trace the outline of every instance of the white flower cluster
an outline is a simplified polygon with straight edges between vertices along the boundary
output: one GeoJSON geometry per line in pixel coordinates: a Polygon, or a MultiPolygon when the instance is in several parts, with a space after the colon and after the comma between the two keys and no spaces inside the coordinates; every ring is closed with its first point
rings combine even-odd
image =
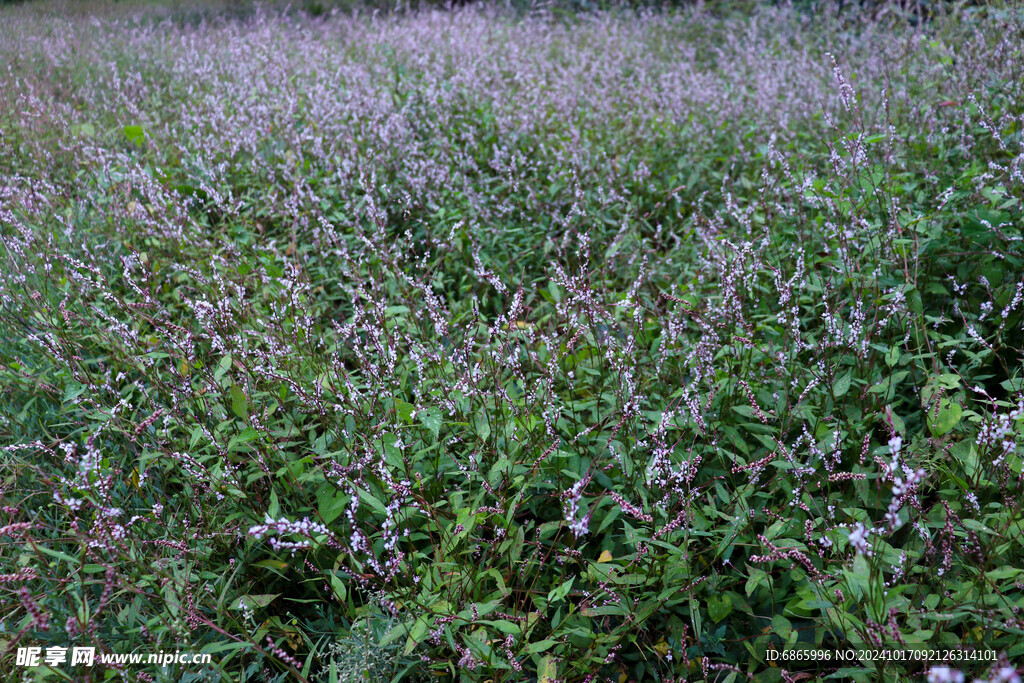
{"type": "Polygon", "coordinates": [[[958,670],[943,666],[934,666],[928,671],[927,678],[927,683],[964,683],[965,678],[963,673],[958,670]]]}
{"type": "Polygon", "coordinates": [[[902,448],[903,441],[902,437],[895,433],[889,440],[888,444],[892,458],[892,463],[890,466],[890,471],[896,471],[899,463],[899,458],[902,448]]]}
{"type": "Polygon", "coordinates": [[[1018,402],[1016,409],[1008,414],[995,415],[992,420],[985,422],[979,431],[976,442],[979,448],[993,448],[998,447],[1001,452],[996,462],[1001,462],[1005,455],[1011,453],[1016,447],[1016,443],[1011,422],[1024,417],[1024,398],[1018,402]]]}
{"type": "Polygon", "coordinates": [[[77,511],[81,508],[83,501],[80,499],[73,497],[64,497],[60,492],[54,491],[53,496],[54,500],[59,504],[66,506],[70,511],[77,511]]]}
{"type": "MultiPolygon", "coordinates": [[[[259,539],[273,531],[279,534],[295,534],[311,539],[314,534],[330,535],[330,531],[322,524],[310,521],[308,517],[300,521],[294,522],[283,517],[275,521],[268,513],[264,524],[252,526],[247,533],[257,539],[259,539]]],[[[290,550],[292,554],[298,550],[311,547],[309,540],[294,542],[283,541],[276,537],[270,537],[269,543],[274,550],[290,550]]]]}
{"type": "MultiPolygon", "coordinates": [[[[946,666],[932,666],[927,673],[927,683],[965,683],[965,677],[963,672],[946,666]]],[[[1021,683],[1021,677],[1013,666],[999,666],[990,672],[987,679],[975,678],[972,683],[1021,683]]]]}
{"type": "Polygon", "coordinates": [[[569,528],[577,538],[584,536],[589,532],[589,526],[590,514],[589,513],[582,517],[579,517],[579,504],[583,490],[589,482],[589,477],[576,483],[570,490],[567,495],[567,501],[565,507],[566,514],[565,521],[569,524],[569,528]]]}
{"type": "Polygon", "coordinates": [[[912,493],[920,482],[924,480],[925,474],[924,469],[919,469],[911,471],[907,468],[905,468],[906,479],[898,476],[893,479],[892,498],[885,516],[890,532],[894,531],[899,525],[899,518],[898,514],[902,506],[902,497],[906,494],[912,493]]]}
{"type": "Polygon", "coordinates": [[[857,523],[854,529],[850,531],[848,537],[850,545],[855,549],[857,553],[866,555],[871,557],[872,553],[868,539],[870,532],[862,523],[857,523]]]}

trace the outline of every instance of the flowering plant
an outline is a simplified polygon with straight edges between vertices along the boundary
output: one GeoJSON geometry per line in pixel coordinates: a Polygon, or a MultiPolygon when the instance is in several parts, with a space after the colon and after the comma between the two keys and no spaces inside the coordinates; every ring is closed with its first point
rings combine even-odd
{"type": "Polygon", "coordinates": [[[863,681],[903,678],[1015,680],[1024,596],[1021,498],[1024,359],[1024,140],[1023,17],[998,6],[933,17],[916,32],[889,16],[810,15],[791,7],[765,7],[745,16],[686,10],[514,16],[489,7],[314,18],[263,9],[245,17],[192,23],[145,13],[86,19],[6,6],[0,15],[0,253],[0,665],[11,669],[18,646],[85,644],[111,653],[186,646],[221,657],[201,673],[146,668],[120,673],[147,681],[223,675],[235,680],[435,679],[483,680],[796,680],[833,674],[863,681]],[[773,662],[768,652],[805,646],[824,650],[986,652],[982,658],[773,662]]]}

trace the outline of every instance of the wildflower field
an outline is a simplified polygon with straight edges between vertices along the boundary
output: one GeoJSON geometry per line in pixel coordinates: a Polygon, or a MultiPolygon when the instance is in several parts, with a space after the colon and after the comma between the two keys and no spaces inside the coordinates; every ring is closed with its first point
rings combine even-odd
{"type": "Polygon", "coordinates": [[[309,15],[277,8],[187,14],[131,3],[92,14],[45,2],[0,7],[0,676],[2,681],[718,681],[1020,681],[1024,658],[1024,15],[1018,5],[951,5],[927,17],[803,6],[569,12],[480,7],[309,15]],[[25,662],[24,648],[93,648],[99,654],[186,652],[211,655],[204,664],[25,662]]]}

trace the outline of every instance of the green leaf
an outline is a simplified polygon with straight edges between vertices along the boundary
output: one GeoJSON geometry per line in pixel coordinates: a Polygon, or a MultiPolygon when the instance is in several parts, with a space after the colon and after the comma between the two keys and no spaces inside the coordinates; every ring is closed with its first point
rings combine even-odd
{"type": "Polygon", "coordinates": [[[428,632],[430,623],[427,617],[425,615],[418,617],[409,632],[407,640],[403,652],[405,655],[409,655],[424,638],[428,632]]]}
{"type": "Polygon", "coordinates": [[[65,392],[62,401],[64,403],[69,403],[76,398],[85,392],[88,387],[84,384],[76,382],[71,382],[65,388],[65,392]]]}
{"type": "Polygon", "coordinates": [[[337,600],[343,604],[345,603],[348,595],[348,590],[341,578],[332,572],[330,575],[330,581],[333,592],[337,600]]]}
{"type": "Polygon", "coordinates": [[[383,637],[378,640],[377,645],[378,647],[385,648],[403,636],[408,637],[413,625],[407,622],[393,626],[383,637]]]}
{"type": "Polygon", "coordinates": [[[408,424],[412,424],[412,415],[415,410],[415,406],[412,404],[400,399],[394,399],[394,406],[397,414],[400,419],[408,424]]]}
{"type": "Polygon", "coordinates": [[[142,126],[136,125],[128,125],[123,128],[124,134],[130,143],[134,144],[143,145],[145,138],[145,130],[142,126]]]}
{"type": "Polygon", "coordinates": [[[1009,393],[1015,393],[1024,390],[1024,377],[1014,377],[1014,378],[1006,380],[1000,383],[1000,386],[1009,393]]]}
{"type": "Polygon", "coordinates": [[[581,610],[581,614],[588,617],[609,616],[625,616],[626,613],[622,606],[616,605],[602,605],[604,606],[592,607],[585,607],[581,610]]]}
{"type": "Polygon", "coordinates": [[[869,393],[876,393],[887,394],[893,392],[898,384],[909,374],[908,371],[902,371],[891,374],[891,376],[883,379],[874,385],[869,389],[869,393]]]}
{"type": "Polygon", "coordinates": [[[845,394],[849,391],[851,383],[851,378],[850,373],[847,373],[841,377],[837,378],[833,384],[833,392],[836,398],[846,395],[845,394]]]}
{"type": "Polygon", "coordinates": [[[567,581],[550,591],[548,595],[548,600],[549,604],[563,600],[569,593],[575,580],[574,576],[567,581]]]}
{"type": "Polygon", "coordinates": [[[231,438],[228,444],[228,450],[231,451],[235,450],[237,446],[254,440],[260,436],[258,431],[251,427],[247,427],[235,436],[231,438]]]}
{"type": "Polygon", "coordinates": [[[430,431],[436,441],[438,437],[439,433],[442,424],[442,420],[440,415],[436,408],[431,407],[427,409],[420,411],[419,416],[420,423],[430,431]]]}
{"type": "MultiPolygon", "coordinates": [[[[978,458],[978,454],[974,440],[963,440],[953,444],[949,451],[954,460],[961,464],[967,477],[973,477],[979,465],[978,458]]],[[[967,483],[954,476],[954,480],[958,482],[962,488],[966,489],[968,487],[967,483]]]]}
{"type": "Polygon", "coordinates": [[[940,374],[938,380],[940,384],[947,389],[953,391],[959,389],[961,382],[960,378],[958,375],[950,373],[940,374]]]}
{"type": "Polygon", "coordinates": [[[929,409],[928,416],[928,426],[933,436],[939,437],[951,431],[960,421],[962,414],[962,409],[958,403],[952,402],[946,399],[942,399],[936,414],[934,408],[929,409]]]}
{"type": "Polygon", "coordinates": [[[767,582],[767,574],[762,570],[754,568],[751,568],[749,577],[745,584],[745,592],[748,597],[752,595],[753,591],[757,589],[763,582],[767,582]]]}
{"type": "Polygon", "coordinates": [[[711,597],[708,602],[708,613],[712,620],[716,623],[720,622],[728,616],[732,611],[732,600],[730,596],[726,594],[720,594],[711,597]]]}
{"type": "Polygon", "coordinates": [[[267,259],[263,261],[265,272],[272,278],[276,279],[282,277],[285,273],[284,269],[271,260],[267,259]]]}
{"type": "Polygon", "coordinates": [[[987,572],[985,575],[988,579],[995,580],[1001,580],[1015,577],[1023,573],[1024,573],[1024,570],[1017,568],[1006,566],[987,572]]]}
{"type": "Polygon", "coordinates": [[[484,414],[478,413],[475,417],[475,425],[478,436],[485,441],[487,440],[491,433],[491,428],[487,416],[484,414]]]}
{"type": "Polygon", "coordinates": [[[318,513],[325,524],[329,524],[339,516],[345,508],[349,501],[348,497],[333,489],[332,484],[326,484],[319,497],[318,502],[318,513]]]}
{"type": "Polygon", "coordinates": [[[281,594],[248,594],[240,597],[239,602],[240,605],[244,604],[251,609],[254,608],[264,608],[281,594]]]}
{"type": "Polygon", "coordinates": [[[549,281],[547,285],[547,289],[554,301],[557,303],[561,302],[562,298],[562,293],[560,288],[558,284],[553,281],[549,281]]]}
{"type": "Polygon", "coordinates": [[[214,379],[219,381],[226,373],[229,370],[232,363],[232,357],[230,353],[222,357],[219,362],[217,368],[214,372],[214,379]]]}
{"type": "Polygon", "coordinates": [[[249,412],[248,402],[244,392],[240,386],[236,384],[232,384],[231,391],[231,404],[232,412],[239,418],[244,420],[248,418],[249,412]]]}
{"type": "Polygon", "coordinates": [[[491,626],[502,633],[508,634],[519,635],[522,633],[521,627],[517,624],[513,622],[505,620],[498,620],[494,621],[482,621],[478,623],[491,626]]]}
{"type": "Polygon", "coordinates": [[[965,527],[972,530],[992,535],[1000,535],[995,530],[976,520],[968,518],[962,519],[962,522],[965,527]]]}
{"type": "Polygon", "coordinates": [[[488,481],[492,487],[498,487],[502,480],[511,463],[507,457],[501,456],[492,466],[488,474],[488,481]]]}
{"type": "Polygon", "coordinates": [[[64,561],[73,566],[80,564],[79,560],[65,553],[51,549],[43,545],[34,545],[34,549],[51,556],[64,561]]]}
{"type": "Polygon", "coordinates": [[[788,639],[790,634],[793,630],[790,622],[787,618],[780,614],[775,614],[772,619],[772,630],[781,637],[784,641],[788,639]]]}
{"type": "Polygon", "coordinates": [[[369,504],[371,508],[378,513],[382,514],[386,513],[386,506],[377,498],[364,489],[358,488],[357,489],[360,499],[369,504]]]}

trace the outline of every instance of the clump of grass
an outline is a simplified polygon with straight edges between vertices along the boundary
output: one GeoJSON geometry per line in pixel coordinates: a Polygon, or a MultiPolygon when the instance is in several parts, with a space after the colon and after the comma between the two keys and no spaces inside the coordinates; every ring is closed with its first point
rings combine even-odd
{"type": "MultiPolygon", "coordinates": [[[[831,17],[769,7],[742,18],[690,11],[512,16],[481,8],[318,19],[263,11],[231,22],[90,21],[14,12],[0,40],[7,71],[0,79],[0,222],[6,275],[0,282],[0,497],[0,661],[13,667],[16,647],[94,646],[103,654],[188,649],[215,655],[204,670],[130,669],[140,681],[202,676],[249,680],[442,677],[472,680],[787,680],[835,673],[866,682],[922,674],[1014,680],[1023,603],[1020,547],[1024,359],[1022,18],[1011,9],[963,12],[919,26],[831,17]],[[768,651],[797,648],[946,652],[938,662],[913,657],[771,662],[768,651]]],[[[50,667],[68,677],[100,675],[82,668],[50,667]]]]}
{"type": "Polygon", "coordinates": [[[320,655],[324,664],[317,680],[342,682],[359,681],[389,681],[401,677],[416,666],[417,661],[401,655],[400,651],[403,644],[397,636],[401,635],[401,620],[393,606],[389,610],[383,595],[378,595],[359,618],[350,626],[345,635],[330,643],[328,648],[320,655]]]}

